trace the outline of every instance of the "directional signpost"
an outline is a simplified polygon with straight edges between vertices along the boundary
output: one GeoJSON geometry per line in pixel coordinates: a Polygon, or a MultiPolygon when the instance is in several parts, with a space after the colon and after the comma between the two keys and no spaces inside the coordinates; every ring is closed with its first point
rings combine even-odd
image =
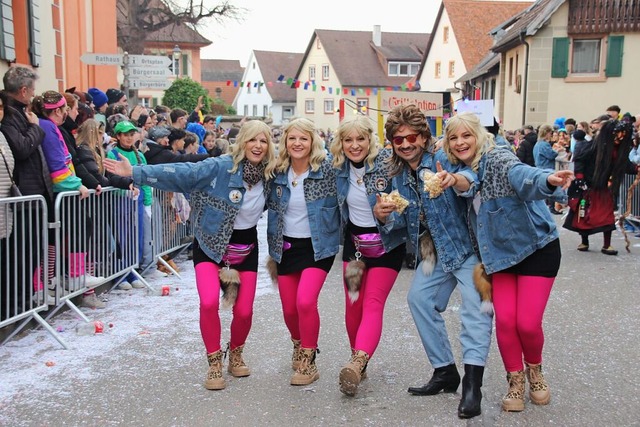
{"type": "Polygon", "coordinates": [[[128,90],[146,89],[161,90],[167,89],[171,84],[169,77],[173,76],[172,72],[168,67],[172,64],[172,59],[166,56],[154,55],[130,55],[126,52],[123,54],[114,54],[86,53],[81,56],[81,61],[89,65],[115,65],[123,67],[124,80],[123,85],[126,93],[128,94],[128,90]]]}

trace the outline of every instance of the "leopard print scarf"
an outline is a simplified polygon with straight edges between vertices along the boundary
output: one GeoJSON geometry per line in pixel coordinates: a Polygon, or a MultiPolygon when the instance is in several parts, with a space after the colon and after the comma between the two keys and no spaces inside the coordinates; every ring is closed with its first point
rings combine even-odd
{"type": "Polygon", "coordinates": [[[256,166],[245,160],[243,163],[243,181],[252,186],[256,184],[261,181],[264,177],[265,163],[261,163],[256,166]]]}

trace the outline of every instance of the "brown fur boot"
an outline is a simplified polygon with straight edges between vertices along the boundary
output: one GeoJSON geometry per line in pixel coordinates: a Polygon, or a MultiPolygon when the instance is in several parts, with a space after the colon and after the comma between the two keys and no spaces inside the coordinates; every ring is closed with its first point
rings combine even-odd
{"type": "Polygon", "coordinates": [[[319,379],[319,375],[315,361],[317,349],[313,348],[300,348],[301,358],[300,364],[296,371],[291,378],[291,385],[308,385],[319,379]]]}
{"type": "Polygon", "coordinates": [[[209,367],[206,378],[205,383],[205,388],[212,390],[221,390],[225,388],[226,384],[224,379],[222,376],[222,352],[223,351],[219,350],[213,353],[207,354],[207,356],[209,367]]]}
{"type": "Polygon", "coordinates": [[[293,344],[292,363],[292,368],[295,372],[296,371],[300,365],[302,358],[302,356],[300,348],[300,340],[296,340],[292,339],[291,340],[293,344]]]}
{"type": "Polygon", "coordinates": [[[502,400],[502,410],[509,412],[519,412],[524,410],[525,373],[522,371],[510,372],[507,373],[507,380],[509,384],[509,390],[502,400]]]}
{"type": "Polygon", "coordinates": [[[526,367],[525,370],[526,376],[529,383],[529,396],[532,403],[538,405],[547,405],[551,399],[549,387],[542,373],[542,369],[541,364],[530,364],[525,362],[526,367]]]}
{"type": "Polygon", "coordinates": [[[339,378],[340,390],[344,395],[353,396],[356,394],[358,386],[362,380],[366,375],[365,371],[370,356],[366,352],[359,350],[355,350],[352,355],[350,362],[341,370],[339,378]]]}
{"type": "Polygon", "coordinates": [[[229,358],[228,371],[232,376],[237,377],[246,377],[250,375],[250,369],[246,365],[243,359],[242,354],[244,345],[235,348],[229,351],[229,358]]]}

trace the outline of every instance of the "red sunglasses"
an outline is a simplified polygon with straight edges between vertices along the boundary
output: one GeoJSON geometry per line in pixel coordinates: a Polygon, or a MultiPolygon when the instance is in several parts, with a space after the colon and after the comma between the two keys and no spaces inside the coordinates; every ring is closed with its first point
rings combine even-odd
{"type": "Polygon", "coordinates": [[[392,142],[396,145],[402,145],[405,139],[410,143],[415,143],[417,139],[420,134],[415,133],[417,134],[412,134],[401,136],[396,136],[392,138],[392,142]]]}

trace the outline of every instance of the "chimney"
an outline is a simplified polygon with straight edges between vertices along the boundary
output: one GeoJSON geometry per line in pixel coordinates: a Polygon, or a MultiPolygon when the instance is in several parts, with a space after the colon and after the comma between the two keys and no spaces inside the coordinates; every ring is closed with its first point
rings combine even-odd
{"type": "Polygon", "coordinates": [[[375,46],[381,46],[381,26],[379,25],[374,25],[373,29],[372,40],[375,46]]]}

